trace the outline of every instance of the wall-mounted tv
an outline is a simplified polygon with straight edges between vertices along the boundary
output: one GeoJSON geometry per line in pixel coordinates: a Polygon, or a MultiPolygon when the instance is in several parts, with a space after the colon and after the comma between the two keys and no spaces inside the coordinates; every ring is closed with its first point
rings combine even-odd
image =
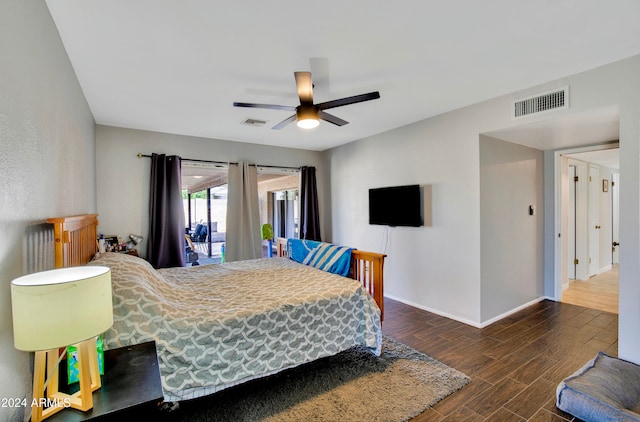
{"type": "Polygon", "coordinates": [[[418,227],[423,225],[421,199],[421,190],[419,185],[408,185],[369,189],[369,223],[373,225],[402,226],[418,227]]]}

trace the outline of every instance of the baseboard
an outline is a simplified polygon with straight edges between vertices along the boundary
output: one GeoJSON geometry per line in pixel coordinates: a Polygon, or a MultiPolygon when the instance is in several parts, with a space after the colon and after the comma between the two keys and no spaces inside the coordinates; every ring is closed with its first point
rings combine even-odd
{"type": "Polygon", "coordinates": [[[546,299],[546,297],[542,296],[527,303],[517,307],[502,314],[488,320],[482,323],[480,328],[483,328],[492,324],[519,311],[542,301],[546,299]]]}
{"type": "Polygon", "coordinates": [[[384,295],[391,299],[413,307],[444,317],[478,328],[482,328],[477,322],[471,321],[439,310],[430,308],[413,302],[409,301],[390,295],[384,295]]]}
{"type": "Polygon", "coordinates": [[[606,266],[601,268],[600,269],[598,274],[599,274],[612,270],[613,267],[612,264],[610,264],[606,266]]]}
{"type": "Polygon", "coordinates": [[[517,307],[493,318],[484,322],[480,323],[469,320],[435,309],[430,308],[425,306],[390,295],[384,295],[385,297],[422,310],[441,316],[469,325],[476,328],[484,328],[494,323],[519,311],[546,299],[554,301],[554,299],[542,296],[527,303],[517,307]]]}

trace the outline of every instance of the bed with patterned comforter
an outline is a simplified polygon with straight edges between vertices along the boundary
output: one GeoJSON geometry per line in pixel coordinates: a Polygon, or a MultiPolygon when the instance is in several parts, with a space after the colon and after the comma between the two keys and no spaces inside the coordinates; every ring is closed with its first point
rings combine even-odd
{"type": "Polygon", "coordinates": [[[136,344],[152,340],[156,342],[165,401],[178,401],[207,395],[235,385],[343,351],[357,345],[364,345],[376,354],[380,354],[381,342],[380,311],[372,298],[357,281],[329,273],[283,258],[269,258],[192,267],[156,270],[144,260],[125,254],[107,253],[98,255],[90,264],[110,266],[112,274],[114,312],[114,326],[104,334],[106,349],[136,344]]]}

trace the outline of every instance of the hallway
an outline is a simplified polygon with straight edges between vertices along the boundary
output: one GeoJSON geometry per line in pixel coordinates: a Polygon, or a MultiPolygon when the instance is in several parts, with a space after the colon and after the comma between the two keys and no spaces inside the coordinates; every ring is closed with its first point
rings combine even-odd
{"type": "Polygon", "coordinates": [[[571,281],[568,288],[562,293],[562,302],[566,303],[618,314],[618,296],[619,292],[618,277],[618,265],[614,265],[612,269],[608,271],[595,276],[585,281],[579,280],[571,281]]]}

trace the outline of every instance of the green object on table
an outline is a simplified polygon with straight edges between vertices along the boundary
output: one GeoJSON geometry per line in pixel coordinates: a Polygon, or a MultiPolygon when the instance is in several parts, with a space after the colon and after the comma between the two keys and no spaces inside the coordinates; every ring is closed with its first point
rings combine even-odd
{"type": "Polygon", "coordinates": [[[273,239],[274,235],[273,229],[271,225],[272,224],[265,223],[267,224],[263,224],[261,229],[262,231],[262,239],[265,240],[269,240],[273,239]]]}
{"type": "MultiPolygon", "coordinates": [[[[78,355],[78,351],[76,345],[72,345],[67,347],[67,369],[68,385],[79,381],[78,355]]],[[[97,352],[99,369],[100,375],[104,375],[104,344],[103,339],[101,335],[96,338],[96,348],[97,352]]]]}

